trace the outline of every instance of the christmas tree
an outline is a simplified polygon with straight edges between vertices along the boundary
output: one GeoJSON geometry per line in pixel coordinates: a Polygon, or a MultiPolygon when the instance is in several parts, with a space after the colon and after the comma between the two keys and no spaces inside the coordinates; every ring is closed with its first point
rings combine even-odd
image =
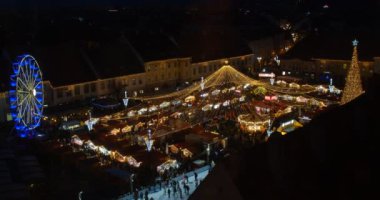
{"type": "Polygon", "coordinates": [[[352,60],[350,68],[348,69],[348,73],[347,73],[345,86],[343,91],[343,95],[341,101],[341,105],[345,104],[351,101],[359,96],[363,93],[361,78],[359,66],[358,61],[358,55],[357,51],[358,41],[354,39],[353,43],[353,47],[354,45],[352,60]]]}

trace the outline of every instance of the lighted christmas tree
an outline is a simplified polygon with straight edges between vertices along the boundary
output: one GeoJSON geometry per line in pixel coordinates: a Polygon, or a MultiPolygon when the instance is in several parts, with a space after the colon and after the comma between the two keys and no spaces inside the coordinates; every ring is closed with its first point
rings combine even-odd
{"type": "Polygon", "coordinates": [[[359,66],[358,61],[358,55],[357,51],[358,41],[354,39],[353,43],[353,47],[354,45],[352,60],[350,68],[348,69],[348,73],[347,73],[345,86],[343,91],[343,95],[341,101],[341,105],[345,104],[351,101],[359,96],[363,93],[361,78],[359,66]]]}

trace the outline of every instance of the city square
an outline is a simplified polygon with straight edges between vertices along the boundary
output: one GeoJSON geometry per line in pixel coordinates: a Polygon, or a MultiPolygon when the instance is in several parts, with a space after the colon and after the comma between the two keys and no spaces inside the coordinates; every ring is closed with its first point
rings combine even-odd
{"type": "Polygon", "coordinates": [[[0,199],[107,199],[134,200],[199,199],[291,199],[351,198],[371,196],[373,191],[373,175],[376,144],[376,123],[380,69],[378,25],[374,12],[380,4],[369,1],[359,5],[350,1],[344,2],[257,0],[251,1],[212,0],[201,2],[188,0],[179,2],[146,0],[126,2],[113,1],[41,3],[46,0],[24,2],[0,2],[0,14],[5,17],[0,21],[0,65],[4,69],[0,76],[0,199]]]}

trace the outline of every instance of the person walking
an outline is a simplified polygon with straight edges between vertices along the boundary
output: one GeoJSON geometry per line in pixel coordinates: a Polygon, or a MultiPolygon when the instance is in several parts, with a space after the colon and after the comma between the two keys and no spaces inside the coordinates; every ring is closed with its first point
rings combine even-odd
{"type": "Polygon", "coordinates": [[[171,192],[169,187],[167,191],[168,193],[168,197],[170,200],[170,194],[171,192]]]}
{"type": "Polygon", "coordinates": [[[182,199],[182,191],[180,187],[178,189],[179,191],[180,199],[182,199]]]}
{"type": "Polygon", "coordinates": [[[185,185],[184,187],[186,195],[189,195],[188,189],[188,185],[185,185]]]}
{"type": "Polygon", "coordinates": [[[138,200],[138,193],[137,189],[133,192],[134,198],[136,200],[138,200]]]}
{"type": "Polygon", "coordinates": [[[198,175],[194,170],[194,175],[196,183],[198,180],[198,175]]]}
{"type": "Polygon", "coordinates": [[[176,197],[177,195],[177,190],[175,184],[173,187],[173,197],[176,197]]]}

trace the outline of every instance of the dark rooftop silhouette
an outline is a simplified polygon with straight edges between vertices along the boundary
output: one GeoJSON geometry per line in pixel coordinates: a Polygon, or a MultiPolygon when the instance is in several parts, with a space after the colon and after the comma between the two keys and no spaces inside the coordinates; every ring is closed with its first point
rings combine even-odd
{"type": "Polygon", "coordinates": [[[359,60],[371,61],[374,57],[379,56],[380,53],[378,49],[380,45],[380,40],[377,39],[378,35],[377,33],[371,33],[363,32],[355,34],[353,33],[343,33],[335,31],[326,31],[318,33],[313,33],[309,35],[303,40],[297,44],[288,52],[283,57],[284,59],[297,58],[301,59],[308,60],[315,58],[333,59],[340,60],[350,60],[352,55],[352,41],[356,38],[359,42],[358,51],[359,49],[359,60]]]}

